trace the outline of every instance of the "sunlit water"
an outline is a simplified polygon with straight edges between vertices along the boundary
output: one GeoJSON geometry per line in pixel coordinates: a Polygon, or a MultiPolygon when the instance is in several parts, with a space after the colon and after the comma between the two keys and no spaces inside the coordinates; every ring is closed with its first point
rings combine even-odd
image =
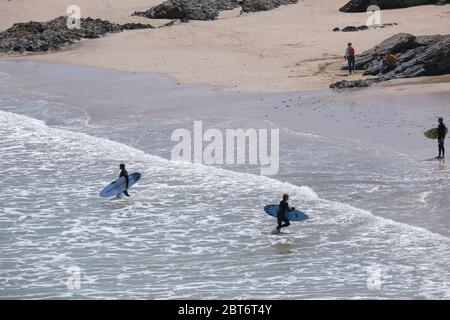
{"type": "MultiPolygon", "coordinates": [[[[0,298],[170,298],[228,299],[263,298],[277,299],[394,298],[450,298],[450,290],[448,221],[445,193],[449,186],[447,169],[383,150],[366,148],[353,141],[335,140],[281,127],[283,150],[279,175],[271,178],[260,176],[254,167],[234,167],[224,169],[167,160],[170,150],[170,134],[174,128],[191,126],[194,116],[156,118],[139,116],[139,112],[131,110],[125,121],[121,115],[104,117],[98,101],[109,101],[114,105],[114,87],[103,96],[98,87],[91,101],[64,103],[52,96],[43,97],[34,92],[20,91],[4,72],[0,84],[0,183],[3,187],[0,208],[0,298]],[[294,224],[282,235],[270,234],[276,222],[261,210],[265,204],[278,202],[282,192],[289,192],[294,205],[309,214],[310,220],[294,224]],[[132,198],[106,200],[97,197],[101,188],[117,177],[117,165],[126,162],[130,171],[142,172],[142,179],[130,191],[132,198]],[[68,269],[71,265],[81,269],[81,288],[72,290],[67,287],[68,269]]],[[[246,119],[203,116],[209,125],[220,128],[245,126],[246,119]]],[[[197,88],[189,93],[209,96],[218,94],[197,88]]],[[[158,85],[174,86],[170,81],[155,79],[158,85]]],[[[162,90],[159,95],[169,100],[171,92],[162,90]]],[[[185,89],[180,88],[174,96],[179,99],[185,89]]]]}

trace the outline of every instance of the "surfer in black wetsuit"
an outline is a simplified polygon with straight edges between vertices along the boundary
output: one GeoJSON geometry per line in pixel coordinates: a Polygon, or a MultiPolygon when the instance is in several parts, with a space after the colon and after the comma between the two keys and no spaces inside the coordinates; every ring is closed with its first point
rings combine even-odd
{"type": "Polygon", "coordinates": [[[280,203],[279,206],[278,217],[277,215],[278,222],[277,231],[281,231],[279,230],[284,227],[288,227],[290,225],[290,221],[288,219],[286,215],[288,211],[291,211],[296,209],[294,207],[290,208],[288,202],[289,198],[289,194],[283,194],[283,199],[280,203]]]}
{"type": "Polygon", "coordinates": [[[445,157],[445,149],[444,145],[445,139],[447,133],[447,129],[444,123],[443,124],[443,119],[441,116],[438,120],[439,124],[437,129],[438,133],[438,140],[439,154],[438,159],[444,159],[445,157]]]}
{"type": "MultiPolygon", "coordinates": [[[[128,173],[125,168],[125,164],[120,164],[120,166],[119,166],[121,170],[119,177],[119,178],[123,176],[125,177],[126,185],[126,189],[127,189],[128,189],[129,181],[128,173]]],[[[130,194],[129,196],[128,191],[126,190],[123,193],[125,196],[130,197],[130,194]]]]}

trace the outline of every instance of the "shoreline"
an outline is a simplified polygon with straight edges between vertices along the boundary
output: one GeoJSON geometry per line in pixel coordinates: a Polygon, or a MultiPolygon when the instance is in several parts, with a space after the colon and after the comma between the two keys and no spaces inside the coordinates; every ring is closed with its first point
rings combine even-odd
{"type": "MultiPolygon", "coordinates": [[[[77,66],[83,68],[90,68],[102,70],[106,70],[129,73],[131,74],[154,75],[165,77],[169,79],[178,85],[210,87],[217,91],[238,93],[259,94],[282,94],[303,93],[326,92],[331,91],[339,94],[369,90],[372,88],[389,88],[400,87],[400,90],[410,87],[414,87],[420,91],[422,85],[435,84],[441,84],[450,87],[450,75],[426,76],[407,78],[403,78],[393,79],[377,83],[369,87],[344,88],[332,89],[328,86],[322,87],[316,87],[303,89],[282,91],[260,91],[234,90],[227,87],[217,86],[211,83],[187,82],[182,80],[171,74],[162,72],[138,71],[125,70],[117,65],[116,67],[84,64],[76,62],[64,61],[57,59],[51,59],[52,55],[57,55],[66,52],[71,52],[82,46],[84,42],[88,42],[89,40],[84,39],[68,47],[55,52],[47,53],[37,53],[10,55],[0,55],[0,61],[11,62],[28,61],[32,63],[35,62],[51,63],[59,65],[66,65],[77,66]]],[[[362,76],[353,80],[371,78],[371,76],[362,77],[362,76]]],[[[360,70],[356,73],[362,73],[360,70]]]]}
{"type": "MultiPolygon", "coordinates": [[[[180,83],[173,78],[162,73],[136,72],[92,66],[39,60],[32,57],[21,58],[0,59],[0,67],[3,61],[8,65],[7,72],[13,71],[20,76],[16,79],[20,85],[35,87],[44,90],[52,95],[58,94],[58,89],[52,87],[55,83],[51,78],[55,70],[71,70],[66,77],[75,80],[74,84],[80,93],[86,92],[90,89],[77,74],[86,70],[95,73],[109,73],[116,75],[122,74],[132,78],[135,76],[144,79],[149,79],[151,85],[152,79],[159,79],[152,90],[158,91],[159,82],[164,83],[164,90],[177,88],[183,92],[187,90],[193,91],[189,95],[196,103],[188,103],[188,109],[180,106],[180,102],[176,98],[173,106],[169,102],[171,97],[167,95],[167,107],[157,109],[157,113],[151,113],[157,117],[169,117],[189,115],[191,111],[210,117],[222,116],[240,109],[234,105],[227,104],[229,109],[223,109],[213,100],[212,106],[208,104],[212,97],[220,97],[229,98],[236,103],[242,102],[244,104],[249,100],[255,102],[245,112],[239,111],[241,115],[254,117],[260,121],[269,121],[278,112],[293,112],[290,104],[294,103],[297,96],[303,112],[295,114],[298,119],[286,118],[289,128],[296,128],[295,121],[300,121],[301,126],[309,129],[311,134],[317,134],[317,121],[325,120],[326,112],[343,112],[342,120],[348,118],[356,112],[363,115],[373,109],[388,114],[390,108],[412,112],[418,110],[420,114],[428,110],[433,120],[432,111],[421,105],[416,99],[421,96],[424,101],[433,102],[437,108],[440,103],[438,115],[450,117],[450,110],[445,103],[446,99],[450,99],[450,75],[397,79],[379,83],[367,88],[339,89],[335,90],[327,88],[298,91],[272,92],[240,92],[229,90],[223,90],[212,85],[193,83],[180,83]],[[34,81],[32,77],[38,78],[38,74],[50,78],[41,85],[34,81]],[[13,64],[18,64],[20,70],[14,70],[13,64]],[[375,105],[371,106],[370,101],[377,101],[375,105]],[[199,103],[203,99],[207,101],[203,103],[199,103]],[[415,102],[410,106],[409,101],[415,102]],[[386,101],[391,103],[382,105],[386,101]],[[309,120],[314,120],[310,125],[309,120]],[[309,114],[303,113],[309,110],[309,114]]],[[[352,128],[351,122],[347,119],[342,123],[336,123],[326,128],[324,132],[329,136],[333,136],[345,127],[352,128]]],[[[384,138],[385,146],[392,149],[400,147],[403,151],[407,150],[404,146],[418,144],[424,146],[422,136],[418,135],[420,140],[415,140],[412,144],[402,140],[399,144],[393,144],[384,138]]],[[[343,130],[344,135],[338,137],[345,139],[352,138],[353,131],[343,130]]],[[[369,133],[363,135],[368,143],[376,142],[369,133]]],[[[147,113],[147,107],[141,110],[136,106],[136,111],[147,113]]],[[[148,98],[147,94],[143,93],[140,99],[144,100],[148,98]]],[[[123,87],[124,94],[133,87],[123,87]]],[[[391,129],[394,130],[396,125],[392,123],[391,129]]],[[[412,120],[418,120],[415,114],[412,120]]]]}
{"type": "MultiPolygon", "coordinates": [[[[319,287],[321,297],[338,298],[366,297],[375,298],[448,297],[448,290],[423,289],[420,282],[431,273],[441,272],[449,237],[448,164],[421,161],[435,151],[434,144],[423,137],[420,128],[432,125],[436,113],[445,111],[444,117],[450,117],[446,102],[450,99],[446,83],[427,84],[420,93],[414,87],[370,88],[339,94],[332,91],[254,94],[219,91],[210,86],[176,84],[168,77],[38,61],[14,62],[0,61],[0,68],[12,77],[0,78],[1,110],[43,120],[45,124],[36,126],[16,116],[6,117],[2,127],[6,132],[8,158],[13,156],[17,164],[8,169],[19,178],[24,171],[37,176],[30,185],[26,179],[7,189],[9,217],[14,220],[17,230],[48,227],[54,246],[67,245],[61,252],[71,252],[63,257],[65,265],[74,263],[83,265],[83,273],[98,278],[89,291],[77,291],[78,296],[104,298],[110,287],[107,274],[116,277],[124,266],[130,275],[130,284],[114,290],[113,297],[205,297],[204,293],[174,292],[170,288],[215,281],[216,276],[199,279],[195,272],[189,279],[190,269],[166,268],[167,262],[189,264],[196,271],[202,258],[206,269],[225,270],[218,287],[236,282],[227,276],[231,260],[244,272],[253,271],[252,279],[265,287],[275,282],[254,263],[255,252],[259,261],[279,266],[280,256],[289,253],[289,258],[281,266],[294,271],[307,260],[305,269],[312,273],[301,273],[295,280],[298,285],[277,291],[278,285],[264,293],[245,284],[230,292],[215,294],[217,298],[256,297],[283,298],[287,295],[298,298],[315,298],[319,287]],[[280,128],[280,173],[267,179],[248,166],[199,166],[164,160],[152,156],[170,159],[171,133],[180,127],[191,131],[194,119],[203,121],[205,129],[254,128],[280,128]],[[277,222],[263,213],[262,206],[274,202],[284,192],[291,194],[293,204],[311,216],[307,223],[292,224],[288,234],[280,238],[269,233],[277,222]],[[144,178],[131,191],[132,197],[115,201],[101,201],[97,192],[112,179],[119,162],[127,163],[127,169],[142,172],[144,178]],[[163,279],[184,276],[170,284],[163,283],[157,290],[132,285],[134,279],[156,281],[139,272],[143,259],[155,264],[163,279]],[[392,276],[384,281],[385,291],[372,291],[365,289],[367,267],[383,265],[392,276]],[[52,192],[48,208],[41,204],[47,199],[38,198],[41,206],[36,209],[32,198],[38,182],[47,189],[49,178],[58,191],[52,192]],[[139,249],[127,255],[127,264],[115,258],[124,239],[139,249]],[[169,253],[160,251],[161,229],[166,235],[168,227],[175,247],[169,253]],[[109,257],[92,260],[99,247],[115,259],[99,270],[97,265],[109,257]],[[205,202],[216,213],[199,223],[198,217],[204,210],[205,202]],[[349,275],[348,269],[337,282],[335,276],[345,266],[358,264],[349,275]],[[317,278],[321,277],[313,291],[300,286],[317,278]],[[167,214],[167,208],[181,208],[182,216],[167,214]],[[245,213],[246,226],[236,214],[236,209],[245,213]],[[216,260],[218,252],[231,255],[216,260]],[[198,233],[208,240],[199,244],[198,233]],[[336,260],[336,252],[342,252],[343,259],[336,260]],[[410,272],[419,265],[424,272],[410,272]],[[89,235],[89,248],[82,246],[89,235]],[[71,240],[79,244],[75,253],[71,240]],[[86,186],[87,178],[96,182],[86,186]],[[22,196],[14,198],[19,189],[22,196]],[[63,231],[54,225],[64,225],[63,231]],[[328,294],[330,284],[335,289],[328,294]]],[[[24,249],[26,259],[35,259],[50,252],[29,250],[29,243],[12,241],[7,253],[14,257],[24,249]]],[[[28,281],[9,286],[9,296],[31,296],[24,288],[28,281]]],[[[63,285],[59,290],[34,290],[41,297],[53,297],[68,293],[63,285]]],[[[52,280],[62,272],[51,268],[52,280]]],[[[435,283],[439,283],[448,276],[443,273],[435,283]]],[[[45,234],[41,241],[48,243],[49,236],[45,234]]],[[[18,232],[26,240],[30,235],[18,232]]]]}
{"type": "MultiPolygon", "coordinates": [[[[367,13],[343,13],[337,11],[346,1],[307,0],[269,11],[233,16],[225,18],[209,21],[194,21],[161,29],[128,31],[78,43],[66,50],[49,54],[28,56],[23,58],[68,63],[134,72],[144,72],[167,75],[181,83],[212,85],[222,90],[249,92],[293,92],[301,90],[323,89],[340,80],[357,80],[371,78],[362,76],[362,70],[349,77],[340,67],[344,64],[343,51],[347,42],[352,40],[358,54],[397,33],[406,32],[416,35],[443,34],[448,33],[450,11],[449,6],[436,6],[432,5],[382,11],[384,23],[399,23],[382,29],[353,32],[332,32],[333,27],[365,24],[367,13]],[[433,24],[428,23],[433,18],[433,24]]],[[[86,13],[94,17],[107,18],[114,22],[126,22],[118,18],[121,13],[128,23],[132,21],[124,13],[132,9],[115,9],[114,13],[103,12],[93,4],[94,9],[89,8],[86,13]]],[[[154,24],[158,20],[141,18],[133,21],[154,24]]],[[[145,6],[160,2],[155,0],[145,6]]],[[[36,9],[31,3],[29,10],[36,9]]],[[[50,17],[51,10],[45,14],[50,17]]],[[[29,13],[23,12],[23,18],[29,13]]]]}

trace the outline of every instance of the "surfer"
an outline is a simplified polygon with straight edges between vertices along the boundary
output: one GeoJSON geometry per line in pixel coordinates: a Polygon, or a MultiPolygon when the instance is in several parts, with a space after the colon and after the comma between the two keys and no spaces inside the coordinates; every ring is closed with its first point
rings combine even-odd
{"type": "Polygon", "coordinates": [[[438,120],[439,125],[438,126],[437,130],[438,134],[438,140],[439,154],[438,159],[444,159],[445,157],[445,152],[444,143],[447,131],[447,129],[444,123],[443,124],[443,119],[441,116],[438,120]]]}
{"type": "Polygon", "coordinates": [[[283,194],[283,199],[280,203],[279,205],[279,209],[277,219],[278,217],[278,222],[277,231],[280,232],[280,229],[284,227],[288,227],[290,225],[290,221],[288,220],[286,215],[287,211],[291,211],[296,209],[294,207],[290,208],[288,202],[289,198],[289,194],[283,194]]]}
{"type": "MultiPolygon", "coordinates": [[[[120,164],[120,166],[119,166],[121,170],[119,177],[119,178],[123,176],[125,177],[126,185],[126,189],[127,189],[128,189],[129,183],[129,179],[127,170],[125,168],[125,164],[120,164]]],[[[126,190],[123,193],[125,196],[130,197],[130,194],[129,196],[128,191],[126,190]]]]}

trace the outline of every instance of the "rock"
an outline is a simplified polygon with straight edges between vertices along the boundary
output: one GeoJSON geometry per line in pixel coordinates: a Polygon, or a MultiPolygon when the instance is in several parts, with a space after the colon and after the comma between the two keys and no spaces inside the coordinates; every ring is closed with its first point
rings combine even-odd
{"type": "MultiPolygon", "coordinates": [[[[332,30],[336,32],[338,31],[347,32],[352,32],[368,30],[370,28],[366,25],[363,25],[359,26],[349,26],[345,27],[341,30],[337,27],[332,30]]],[[[386,24],[378,25],[377,28],[383,28],[386,26],[390,26],[397,25],[397,23],[388,23],[386,24]]],[[[372,26],[371,28],[373,28],[372,26]]]]}
{"type": "MultiPolygon", "coordinates": [[[[410,34],[401,33],[393,36],[385,40],[378,45],[356,56],[356,60],[355,69],[364,71],[363,75],[368,75],[377,76],[376,82],[391,80],[391,79],[450,74],[450,35],[415,36],[410,34]],[[397,57],[398,63],[394,69],[384,74],[380,73],[380,66],[382,58],[386,53],[391,53],[397,57]]],[[[375,81],[371,78],[369,82],[359,82],[351,81],[351,83],[341,81],[330,86],[334,88],[360,87],[375,81]]],[[[348,69],[345,65],[342,69],[348,69]]]]}
{"type": "Polygon", "coordinates": [[[348,26],[344,28],[343,27],[342,32],[352,32],[359,31],[359,29],[355,26],[348,26]]]}
{"type": "Polygon", "coordinates": [[[232,10],[240,6],[240,0],[216,0],[217,6],[220,11],[227,10],[232,10]]]}
{"type": "Polygon", "coordinates": [[[334,83],[329,86],[332,89],[343,89],[361,87],[368,87],[379,81],[376,79],[365,79],[363,80],[355,80],[349,81],[345,80],[334,83]]]}
{"type": "Polygon", "coordinates": [[[167,0],[162,3],[143,12],[135,12],[133,15],[156,19],[173,19],[196,20],[212,20],[216,19],[220,11],[234,9],[242,5],[242,12],[251,12],[271,10],[280,6],[299,2],[297,0],[167,0]]]}
{"type": "Polygon", "coordinates": [[[125,30],[149,28],[154,28],[150,25],[140,24],[130,24],[120,25],[99,19],[85,18],[81,19],[81,29],[71,29],[67,28],[67,17],[61,16],[47,22],[39,22],[17,23],[10,28],[0,33],[0,53],[5,53],[16,52],[20,53],[27,52],[45,52],[51,50],[57,50],[73,43],[83,38],[98,38],[108,33],[113,33],[125,30]]]}
{"type": "Polygon", "coordinates": [[[379,73],[379,69],[380,61],[387,53],[391,53],[397,56],[399,54],[418,47],[422,45],[416,42],[416,37],[410,34],[401,33],[393,36],[385,40],[373,48],[366,51],[356,57],[355,69],[360,70],[366,70],[365,73],[367,75],[375,75],[379,73]]]}
{"type": "Polygon", "coordinates": [[[266,11],[274,9],[282,5],[284,5],[293,4],[298,2],[298,0],[243,0],[241,3],[243,13],[244,12],[251,12],[266,11]]]}
{"type": "Polygon", "coordinates": [[[368,7],[372,5],[376,5],[380,7],[380,9],[392,9],[403,8],[422,5],[435,4],[443,4],[450,3],[450,0],[351,0],[339,10],[345,12],[366,12],[368,7]]]}
{"type": "Polygon", "coordinates": [[[121,25],[122,30],[134,30],[143,29],[156,28],[151,25],[139,23],[128,23],[121,25]]]}
{"type": "Polygon", "coordinates": [[[162,3],[146,11],[133,13],[133,15],[156,19],[170,19],[193,20],[214,20],[219,15],[219,11],[233,9],[239,6],[238,0],[167,0],[162,3]]]}

